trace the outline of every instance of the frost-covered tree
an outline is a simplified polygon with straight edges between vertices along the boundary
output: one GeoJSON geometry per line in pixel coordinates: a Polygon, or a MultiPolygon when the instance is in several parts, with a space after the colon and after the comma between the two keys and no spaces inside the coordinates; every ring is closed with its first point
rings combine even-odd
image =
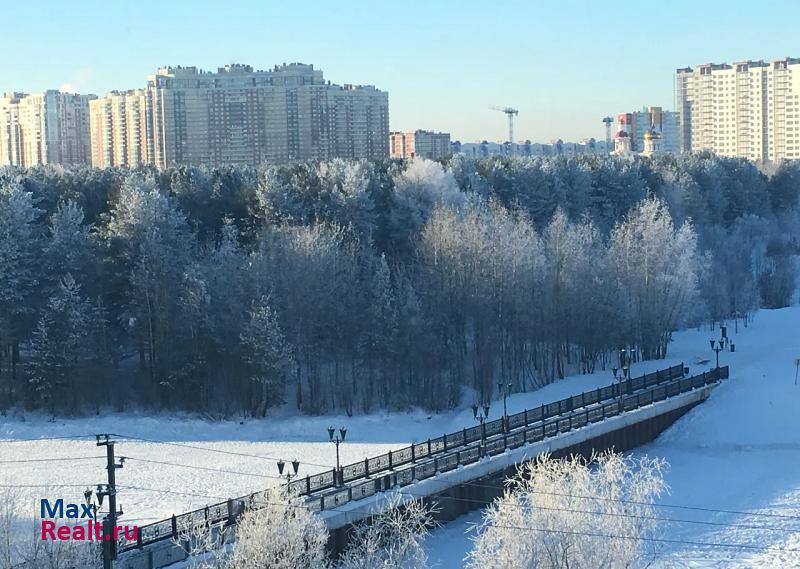
{"type": "Polygon", "coordinates": [[[665,203],[657,199],[646,199],[636,206],[612,231],[609,258],[619,293],[617,311],[620,325],[624,327],[627,335],[647,359],[665,357],[671,332],[692,315],[698,289],[698,265],[696,235],[689,222],[676,229],[665,203]]]}
{"type": "Polygon", "coordinates": [[[93,246],[89,237],[90,227],[84,224],[84,212],[82,207],[73,201],[69,201],[60,205],[56,211],[50,218],[50,226],[49,235],[44,244],[45,265],[47,278],[57,281],[69,272],[78,282],[85,284],[92,281],[91,275],[87,274],[93,259],[93,246]]]}
{"type": "Polygon", "coordinates": [[[216,533],[201,521],[195,526],[187,528],[176,542],[191,555],[190,564],[191,569],[294,569],[303,567],[325,569],[329,566],[326,549],[328,534],[324,521],[308,509],[302,499],[291,496],[282,488],[264,492],[262,500],[250,505],[241,518],[235,530],[235,540],[230,547],[225,547],[226,535],[216,533]]]}
{"type": "Polygon", "coordinates": [[[54,413],[57,406],[63,406],[66,402],[70,402],[74,411],[77,406],[78,397],[77,388],[81,360],[88,351],[85,341],[91,330],[93,312],[89,303],[81,297],[80,287],[69,273],[62,280],[54,295],[49,300],[34,330],[31,344],[30,377],[29,381],[35,400],[54,413]]]}
{"type": "Polygon", "coordinates": [[[334,565],[334,569],[427,569],[429,565],[424,545],[425,537],[433,525],[431,509],[418,500],[412,500],[402,504],[397,499],[385,509],[370,519],[355,526],[347,548],[341,557],[334,565]]]}
{"type": "Polygon", "coordinates": [[[625,569],[653,559],[656,552],[650,538],[657,536],[658,523],[653,504],[666,489],[663,474],[666,464],[662,459],[632,458],[610,453],[596,456],[589,465],[577,457],[559,460],[544,456],[526,464],[502,496],[487,509],[468,559],[468,568],[480,569],[625,569]]]}
{"type": "Polygon", "coordinates": [[[24,190],[19,183],[0,179],[0,379],[5,379],[7,401],[12,402],[16,399],[17,377],[17,367],[20,357],[19,345],[30,329],[30,321],[36,301],[34,296],[39,280],[39,254],[41,232],[36,223],[41,211],[35,207],[32,194],[24,190]]]}
{"type": "Polygon", "coordinates": [[[248,370],[250,379],[260,386],[260,399],[256,405],[255,410],[258,415],[263,416],[268,408],[283,401],[285,379],[292,366],[292,350],[285,338],[275,314],[270,305],[268,297],[263,297],[254,303],[240,337],[242,350],[245,361],[250,365],[248,370]]]}
{"type": "Polygon", "coordinates": [[[129,290],[127,294],[130,312],[126,323],[139,340],[140,360],[146,367],[150,381],[150,391],[159,395],[162,402],[167,402],[178,386],[173,384],[174,374],[180,360],[177,344],[181,340],[183,329],[180,325],[180,297],[185,271],[191,260],[193,238],[184,216],[177,209],[173,200],[161,194],[152,178],[132,173],[125,182],[107,224],[106,239],[113,252],[118,252],[121,264],[128,273],[129,290]]]}

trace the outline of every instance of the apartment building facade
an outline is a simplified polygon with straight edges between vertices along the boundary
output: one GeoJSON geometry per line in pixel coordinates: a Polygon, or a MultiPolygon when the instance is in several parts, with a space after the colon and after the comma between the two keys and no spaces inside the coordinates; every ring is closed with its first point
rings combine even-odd
{"type": "Polygon", "coordinates": [[[322,72],[309,65],[295,64],[277,66],[270,71],[256,71],[248,65],[228,65],[211,73],[192,67],[164,67],[149,77],[145,89],[122,94],[113,93],[93,105],[92,141],[94,165],[135,166],[145,162],[163,168],[173,165],[236,165],[281,164],[304,160],[319,160],[333,158],[373,159],[387,157],[389,128],[388,93],[370,86],[334,85],[324,80],[322,72]]]}
{"type": "Polygon", "coordinates": [[[91,101],[89,105],[91,144],[91,161],[93,166],[101,168],[118,166],[133,167],[147,164],[152,153],[150,132],[147,109],[148,98],[145,90],[133,90],[124,93],[112,92],[102,98],[91,101]]]}
{"type": "Polygon", "coordinates": [[[64,93],[54,90],[49,90],[38,94],[6,93],[0,99],[0,165],[12,165],[26,167],[49,164],[86,165],[90,163],[89,103],[95,96],[64,93]]]}
{"type": "Polygon", "coordinates": [[[403,158],[424,157],[430,159],[442,159],[452,155],[450,134],[423,130],[419,130],[412,132],[390,132],[390,155],[395,158],[403,158]]]}
{"type": "Polygon", "coordinates": [[[760,61],[744,61],[731,64],[706,64],[693,69],[688,67],[676,70],[676,102],[679,115],[679,132],[681,151],[711,150],[721,155],[743,157],[759,161],[778,161],[786,159],[800,159],[800,58],[787,58],[770,62],[760,61]]]}

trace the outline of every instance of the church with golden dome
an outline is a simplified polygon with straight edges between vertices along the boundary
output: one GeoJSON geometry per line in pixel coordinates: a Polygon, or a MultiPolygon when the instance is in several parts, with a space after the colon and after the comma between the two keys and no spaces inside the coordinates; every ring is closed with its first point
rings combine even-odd
{"type": "Polygon", "coordinates": [[[658,155],[663,153],[663,142],[662,135],[652,125],[645,133],[643,137],[643,147],[641,153],[633,152],[631,136],[625,130],[621,129],[616,133],[614,140],[614,150],[612,154],[618,156],[627,156],[631,157],[635,155],[648,156],[658,155]]]}

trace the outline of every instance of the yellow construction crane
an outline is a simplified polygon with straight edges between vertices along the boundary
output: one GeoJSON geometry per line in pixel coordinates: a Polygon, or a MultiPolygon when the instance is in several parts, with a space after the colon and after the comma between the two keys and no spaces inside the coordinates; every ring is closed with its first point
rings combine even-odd
{"type": "Polygon", "coordinates": [[[492,106],[491,109],[499,111],[504,113],[507,115],[509,124],[509,138],[508,140],[511,145],[511,149],[513,153],[514,135],[513,126],[514,116],[518,114],[519,110],[509,107],[504,107],[492,106]]]}

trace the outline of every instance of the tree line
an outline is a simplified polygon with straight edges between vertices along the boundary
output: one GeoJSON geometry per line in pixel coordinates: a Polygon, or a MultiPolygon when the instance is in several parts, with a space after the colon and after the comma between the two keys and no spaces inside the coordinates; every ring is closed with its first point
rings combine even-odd
{"type": "Polygon", "coordinates": [[[527,391],[574,372],[589,372],[615,363],[619,348],[630,347],[642,358],[665,357],[672,332],[684,325],[747,316],[758,308],[789,305],[796,286],[795,258],[800,242],[800,164],[788,162],[767,171],[746,160],[695,154],[630,160],[611,157],[471,158],[458,155],[447,161],[334,161],[259,168],[72,169],[50,166],[33,169],[0,168],[0,408],[22,405],[55,413],[76,413],[137,406],[260,416],[283,404],[311,414],[335,410],[351,413],[422,406],[436,410],[489,399],[499,378],[527,391]]]}

